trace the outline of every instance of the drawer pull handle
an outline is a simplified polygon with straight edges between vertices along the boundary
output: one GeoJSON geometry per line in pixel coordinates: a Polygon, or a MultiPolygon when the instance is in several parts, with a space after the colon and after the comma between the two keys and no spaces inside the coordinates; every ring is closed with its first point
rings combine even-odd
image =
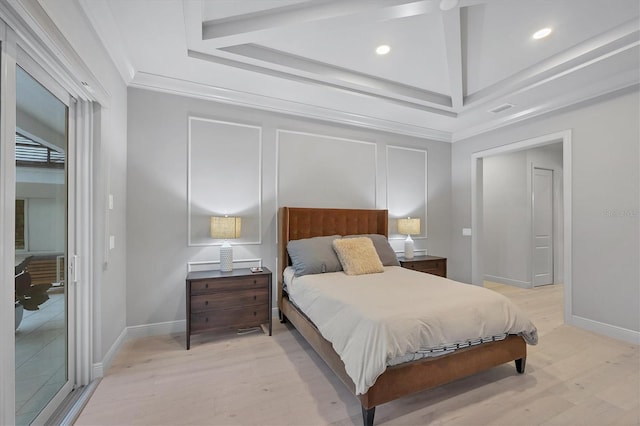
{"type": "Polygon", "coordinates": [[[205,288],[209,288],[208,284],[205,284],[205,288]]]}
{"type": "Polygon", "coordinates": [[[205,305],[208,305],[208,301],[205,301],[205,305]]]}
{"type": "Polygon", "coordinates": [[[208,322],[209,318],[207,316],[205,319],[205,322],[208,322]]]}
{"type": "Polygon", "coordinates": [[[256,284],[257,282],[257,281],[255,278],[253,281],[253,284],[256,284]]]}
{"type": "Polygon", "coordinates": [[[254,311],[253,315],[254,314],[255,317],[257,314],[258,313],[254,311]]]}
{"type": "Polygon", "coordinates": [[[257,296],[255,294],[254,296],[254,300],[257,300],[257,296]]]}

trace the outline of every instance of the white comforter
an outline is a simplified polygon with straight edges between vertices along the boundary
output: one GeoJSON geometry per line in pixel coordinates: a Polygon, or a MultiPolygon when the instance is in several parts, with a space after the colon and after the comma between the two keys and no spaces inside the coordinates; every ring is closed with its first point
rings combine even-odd
{"type": "Polygon", "coordinates": [[[522,335],[528,344],[537,344],[537,330],[523,312],[505,297],[491,290],[399,267],[385,267],[385,273],[351,276],[339,272],[295,277],[287,286],[291,300],[311,319],[325,339],[331,342],[335,350],[344,362],[347,372],[356,386],[356,394],[364,394],[385,369],[388,360],[425,349],[508,333],[522,335]]]}

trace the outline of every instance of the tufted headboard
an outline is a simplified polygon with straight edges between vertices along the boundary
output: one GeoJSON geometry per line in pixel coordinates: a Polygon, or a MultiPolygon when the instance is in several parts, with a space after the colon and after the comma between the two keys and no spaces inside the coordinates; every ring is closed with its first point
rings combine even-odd
{"type": "Polygon", "coordinates": [[[281,307],[282,289],[282,278],[284,269],[291,264],[287,251],[287,244],[291,240],[331,235],[376,234],[388,235],[388,210],[360,209],[305,208],[292,207],[280,207],[279,212],[278,283],[278,306],[281,307]]]}

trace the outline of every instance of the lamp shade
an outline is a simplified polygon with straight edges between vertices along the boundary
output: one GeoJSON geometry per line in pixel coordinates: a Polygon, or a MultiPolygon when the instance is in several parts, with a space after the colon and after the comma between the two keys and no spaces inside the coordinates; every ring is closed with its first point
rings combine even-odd
{"type": "Polygon", "coordinates": [[[226,216],[222,217],[216,216],[212,216],[210,222],[210,230],[211,238],[218,239],[234,239],[240,237],[241,229],[241,217],[232,217],[226,216]]]}
{"type": "Polygon", "coordinates": [[[400,234],[413,235],[420,234],[420,218],[407,218],[405,219],[398,219],[397,227],[400,234]]]}

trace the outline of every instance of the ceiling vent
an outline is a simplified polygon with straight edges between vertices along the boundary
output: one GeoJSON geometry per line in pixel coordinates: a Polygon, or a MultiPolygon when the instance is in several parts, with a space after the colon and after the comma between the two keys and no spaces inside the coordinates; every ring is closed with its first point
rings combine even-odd
{"type": "Polygon", "coordinates": [[[515,105],[507,103],[506,103],[492,109],[487,112],[490,112],[496,114],[511,108],[515,105]]]}

